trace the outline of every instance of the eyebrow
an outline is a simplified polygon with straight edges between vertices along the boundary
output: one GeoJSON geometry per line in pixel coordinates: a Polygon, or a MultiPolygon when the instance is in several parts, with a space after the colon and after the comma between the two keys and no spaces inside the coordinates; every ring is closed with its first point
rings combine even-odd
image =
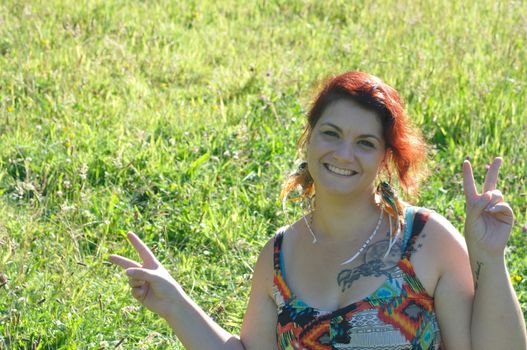
{"type": "MultiPolygon", "coordinates": [[[[358,136],[362,138],[373,138],[379,141],[380,141],[380,138],[378,136],[371,134],[362,134],[358,136]]],[[[333,124],[328,122],[325,122],[320,125],[327,125],[332,127],[336,129],[341,133],[343,132],[341,128],[336,125],[333,124]]]]}

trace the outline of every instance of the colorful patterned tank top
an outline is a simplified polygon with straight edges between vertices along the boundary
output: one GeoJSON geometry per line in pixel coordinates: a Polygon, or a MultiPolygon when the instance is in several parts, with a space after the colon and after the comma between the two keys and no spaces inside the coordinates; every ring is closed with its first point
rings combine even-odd
{"type": "Polygon", "coordinates": [[[439,328],[434,309],[434,300],[428,294],[416,276],[410,261],[413,246],[430,214],[428,210],[407,206],[405,213],[406,223],[402,241],[402,257],[390,273],[386,281],[368,297],[332,312],[325,311],[311,307],[294,295],[286,284],[281,249],[284,230],[276,234],[274,245],[274,297],[278,310],[277,339],[278,349],[283,350],[303,349],[310,350],[353,349],[357,350],[380,349],[387,350],[420,349],[440,349],[441,340],[439,328]]]}

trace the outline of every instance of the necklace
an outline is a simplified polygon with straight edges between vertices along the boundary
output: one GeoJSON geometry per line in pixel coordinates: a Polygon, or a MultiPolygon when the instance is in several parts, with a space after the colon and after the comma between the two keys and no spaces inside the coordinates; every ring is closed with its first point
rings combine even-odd
{"type": "MultiPolygon", "coordinates": [[[[384,211],[381,207],[379,218],[377,222],[377,224],[371,235],[366,239],[360,248],[355,255],[354,255],[347,260],[342,263],[341,264],[341,265],[345,265],[350,263],[356,259],[364,250],[369,244],[373,238],[377,233],[381,225],[383,218],[384,211]]],[[[317,238],[312,229],[306,218],[306,216],[303,217],[303,218],[307,227],[312,235],[313,239],[312,243],[314,244],[318,242],[317,238]]],[[[314,214],[311,214],[311,221],[312,219],[312,215],[314,214]]]]}

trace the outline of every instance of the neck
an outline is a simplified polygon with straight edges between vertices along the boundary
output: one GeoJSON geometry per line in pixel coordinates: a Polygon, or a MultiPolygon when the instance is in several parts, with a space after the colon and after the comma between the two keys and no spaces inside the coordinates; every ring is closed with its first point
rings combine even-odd
{"type": "Polygon", "coordinates": [[[376,225],[380,214],[380,210],[374,202],[374,198],[373,193],[367,193],[351,197],[337,197],[317,192],[316,197],[316,208],[313,213],[311,226],[318,240],[323,241],[336,241],[358,239],[362,239],[369,236],[376,225]]]}

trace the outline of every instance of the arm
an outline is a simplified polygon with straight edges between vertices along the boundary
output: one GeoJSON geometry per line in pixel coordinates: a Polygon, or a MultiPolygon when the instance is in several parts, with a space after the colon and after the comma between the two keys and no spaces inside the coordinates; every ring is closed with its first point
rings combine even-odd
{"type": "Polygon", "coordinates": [[[463,350],[478,349],[471,346],[470,332],[472,308],[474,289],[466,243],[462,236],[448,220],[434,212],[428,221],[425,227],[427,233],[426,237],[430,241],[426,248],[427,260],[434,262],[433,266],[437,266],[439,278],[435,287],[434,294],[435,309],[441,332],[442,341],[445,349],[450,350],[463,350]]]}
{"type": "Polygon", "coordinates": [[[277,307],[272,297],[271,299],[274,274],[273,259],[273,239],[271,239],[264,247],[258,259],[253,276],[253,280],[251,294],[241,330],[241,340],[246,349],[257,350],[277,350],[276,330],[277,320],[277,307]]]}
{"type": "Polygon", "coordinates": [[[510,280],[505,263],[504,257],[493,257],[471,248],[470,253],[470,259],[475,281],[475,296],[473,305],[471,333],[472,337],[473,349],[527,349],[527,345],[524,320],[518,300],[510,280]]]}
{"type": "Polygon", "coordinates": [[[184,292],[179,285],[178,292],[174,293],[174,301],[164,317],[186,349],[214,349],[245,350],[244,346],[237,337],[231,334],[221,327],[213,320],[184,292]]]}
{"type": "MultiPolygon", "coordinates": [[[[110,262],[125,268],[129,279],[129,283],[132,288],[132,295],[142,304],[150,310],[158,314],[168,322],[176,335],[187,349],[230,349],[235,350],[269,348],[269,342],[266,346],[262,345],[263,339],[261,333],[253,332],[247,337],[247,343],[251,345],[244,347],[239,338],[229,333],[212,320],[184,291],[178,283],[172,278],[168,272],[157,260],[145,244],[134,233],[129,233],[128,237],[143,261],[142,265],[136,262],[114,254],[109,257],[110,262]],[[259,348],[251,344],[260,344],[259,348]]],[[[271,313],[269,309],[261,315],[253,313],[250,319],[252,324],[266,324],[271,321],[262,317],[271,313]]],[[[253,308],[261,303],[260,294],[253,291],[254,297],[252,302],[253,308]]],[[[269,258],[270,264],[273,259],[269,258]]]]}
{"type": "Polygon", "coordinates": [[[511,283],[505,263],[504,253],[507,242],[512,230],[513,218],[512,210],[496,187],[501,158],[496,158],[488,170],[483,188],[482,195],[477,192],[470,163],[466,160],[463,165],[464,188],[467,204],[467,212],[465,224],[465,232],[474,280],[475,295],[473,305],[471,329],[472,344],[474,349],[527,349],[527,338],[524,320],[517,297],[511,283]]]}

